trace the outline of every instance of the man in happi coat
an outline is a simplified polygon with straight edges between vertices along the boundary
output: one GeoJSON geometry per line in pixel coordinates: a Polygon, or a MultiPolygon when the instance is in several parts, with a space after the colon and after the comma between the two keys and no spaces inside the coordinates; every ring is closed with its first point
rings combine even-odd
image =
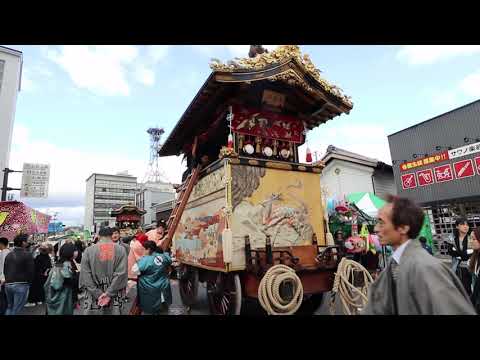
{"type": "Polygon", "coordinates": [[[386,267],[369,289],[368,301],[362,313],[368,315],[476,315],[475,311],[461,282],[448,266],[424,250],[418,240],[415,240],[421,229],[425,215],[420,207],[407,198],[389,197],[388,202],[379,212],[376,229],[382,245],[390,245],[394,251],[386,267]]]}
{"type": "Polygon", "coordinates": [[[109,227],[100,229],[98,243],[86,249],[82,257],[79,286],[84,289],[86,294],[83,303],[83,310],[85,315],[121,315],[127,313],[124,301],[128,278],[127,271],[127,255],[125,249],[111,240],[112,231],[109,227]]]}

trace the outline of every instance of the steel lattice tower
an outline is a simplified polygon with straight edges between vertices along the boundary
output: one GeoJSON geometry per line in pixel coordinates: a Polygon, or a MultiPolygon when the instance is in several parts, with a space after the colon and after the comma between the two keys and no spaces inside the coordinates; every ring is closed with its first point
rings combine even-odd
{"type": "Polygon", "coordinates": [[[162,145],[160,142],[162,136],[165,132],[163,128],[150,128],[146,131],[150,136],[150,153],[149,166],[143,182],[143,183],[150,182],[157,183],[162,181],[169,182],[164,173],[160,171],[158,151],[159,151],[162,145]]]}

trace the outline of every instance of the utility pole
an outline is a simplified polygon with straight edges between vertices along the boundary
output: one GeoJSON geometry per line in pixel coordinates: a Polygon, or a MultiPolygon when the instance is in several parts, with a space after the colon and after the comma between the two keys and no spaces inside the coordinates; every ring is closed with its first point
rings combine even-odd
{"type": "Polygon", "coordinates": [[[3,185],[1,189],[2,190],[1,197],[1,201],[6,201],[7,199],[7,191],[14,190],[22,190],[19,188],[12,188],[8,187],[8,177],[9,173],[18,172],[22,173],[21,172],[23,171],[18,171],[12,170],[8,168],[6,168],[2,171],[4,172],[3,181],[3,185]]]}

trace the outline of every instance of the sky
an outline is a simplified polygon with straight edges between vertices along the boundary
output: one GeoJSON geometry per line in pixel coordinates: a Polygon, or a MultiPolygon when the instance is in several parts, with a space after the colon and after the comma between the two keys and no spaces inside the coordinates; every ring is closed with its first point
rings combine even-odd
{"type": "MultiPolygon", "coordinates": [[[[21,91],[18,95],[9,168],[21,171],[24,161],[51,164],[49,195],[48,199],[20,199],[40,211],[58,212],[58,219],[69,225],[83,224],[86,180],[92,173],[116,173],[125,170],[143,180],[147,172],[150,153],[147,129],[151,127],[163,127],[168,135],[210,73],[209,62],[213,57],[223,61],[247,56],[249,45],[165,45],[143,46],[136,45],[96,46],[25,46],[7,45],[23,52],[24,60],[21,91]]],[[[391,164],[388,135],[480,98],[480,46],[393,46],[300,45],[302,52],[308,54],[325,79],[341,88],[345,94],[351,96],[354,106],[350,114],[338,117],[307,133],[308,146],[321,157],[329,144],[383,161],[391,164]]],[[[167,181],[179,183],[185,167],[177,157],[160,158],[160,165],[167,181]]],[[[10,174],[9,187],[20,186],[21,174],[10,174]]],[[[305,144],[300,150],[301,159],[305,157],[305,144]]],[[[265,45],[271,51],[276,45],[265,45]]],[[[12,192],[17,199],[19,192],[12,192]]]]}

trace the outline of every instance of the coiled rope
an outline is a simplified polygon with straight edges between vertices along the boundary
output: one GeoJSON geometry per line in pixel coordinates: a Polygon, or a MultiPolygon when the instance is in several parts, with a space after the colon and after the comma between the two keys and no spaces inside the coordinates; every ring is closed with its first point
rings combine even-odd
{"type": "Polygon", "coordinates": [[[357,314],[363,308],[364,308],[368,300],[368,289],[373,280],[373,279],[368,270],[359,263],[342,257],[335,276],[330,305],[330,311],[333,316],[335,313],[335,303],[336,295],[338,292],[343,308],[343,313],[347,315],[352,315],[357,314]],[[362,287],[359,288],[354,286],[354,275],[362,272],[363,278],[362,287]]]}
{"type": "Polygon", "coordinates": [[[261,305],[269,315],[290,315],[296,312],[299,308],[303,299],[303,287],[300,279],[292,268],[282,264],[271,267],[265,274],[260,283],[258,290],[258,297],[261,305]],[[280,286],[285,281],[289,281],[293,283],[294,295],[291,300],[286,300],[281,297],[280,292],[280,286]]]}

